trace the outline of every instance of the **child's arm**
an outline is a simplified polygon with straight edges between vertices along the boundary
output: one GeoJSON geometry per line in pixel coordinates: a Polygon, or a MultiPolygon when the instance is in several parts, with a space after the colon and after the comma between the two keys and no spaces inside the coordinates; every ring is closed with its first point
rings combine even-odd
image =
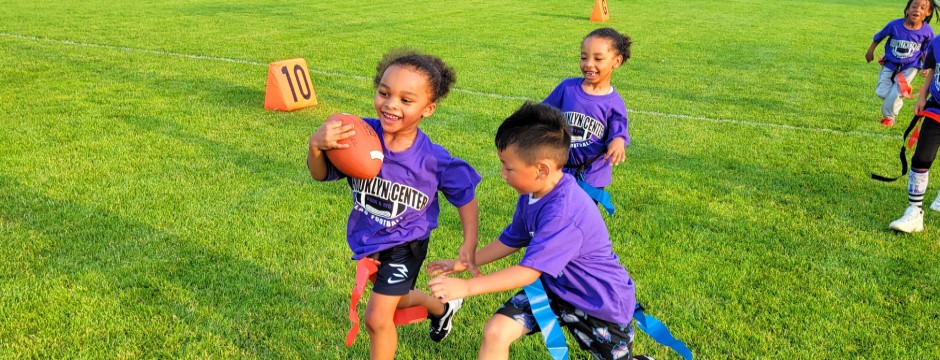
{"type": "Polygon", "coordinates": [[[531,283],[540,277],[541,272],[532,268],[520,265],[515,265],[484,276],[467,279],[451,278],[441,275],[431,280],[428,284],[433,296],[443,303],[454,299],[458,299],[470,296],[520,288],[531,283]]]}
{"type": "Polygon", "coordinates": [[[873,41],[871,44],[868,50],[865,55],[865,59],[869,64],[874,58],[874,52],[876,48],[880,43],[883,39],[879,39],[881,40],[873,41]]]}
{"type": "Polygon", "coordinates": [[[464,239],[463,243],[458,252],[458,257],[463,266],[469,269],[473,276],[477,276],[481,275],[476,263],[476,254],[478,243],[479,215],[478,203],[475,197],[474,199],[457,209],[462,225],[464,239]]]}
{"type": "Polygon", "coordinates": [[[917,101],[914,107],[914,113],[917,114],[924,110],[927,100],[927,94],[929,93],[929,89],[933,80],[935,70],[931,67],[932,68],[925,69],[926,74],[924,82],[919,91],[917,101]]]}
{"type": "Polygon", "coordinates": [[[321,181],[327,178],[327,166],[324,151],[342,148],[348,148],[349,144],[340,144],[337,142],[355,135],[353,124],[342,125],[342,121],[337,119],[327,119],[316,132],[311,135],[308,141],[308,146],[307,165],[311,175],[316,180],[321,181]]]}
{"type": "MultiPolygon", "coordinates": [[[[509,247],[498,240],[494,240],[475,253],[475,261],[477,266],[482,266],[515,253],[519,248],[509,247]]],[[[466,271],[466,267],[457,260],[440,260],[429,263],[426,268],[427,273],[431,276],[446,275],[466,271]]]]}

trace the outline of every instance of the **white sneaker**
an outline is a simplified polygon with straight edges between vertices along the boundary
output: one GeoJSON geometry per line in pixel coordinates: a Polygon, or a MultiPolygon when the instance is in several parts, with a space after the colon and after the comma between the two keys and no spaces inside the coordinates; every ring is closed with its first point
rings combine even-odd
{"type": "Polygon", "coordinates": [[[938,196],[930,206],[930,209],[937,211],[940,211],[940,193],[938,193],[938,196]]]}
{"type": "Polygon", "coordinates": [[[923,211],[920,207],[914,206],[909,206],[902,217],[890,223],[889,228],[896,231],[906,233],[918,232],[923,231],[923,211]]]}

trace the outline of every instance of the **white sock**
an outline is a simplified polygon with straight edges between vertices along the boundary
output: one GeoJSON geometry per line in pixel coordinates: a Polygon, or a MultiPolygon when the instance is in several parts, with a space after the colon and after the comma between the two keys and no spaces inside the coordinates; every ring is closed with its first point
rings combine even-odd
{"type": "Polygon", "coordinates": [[[927,189],[929,176],[929,171],[919,172],[911,168],[909,175],[909,184],[908,188],[909,200],[909,204],[912,206],[922,207],[924,196],[927,189]]]}

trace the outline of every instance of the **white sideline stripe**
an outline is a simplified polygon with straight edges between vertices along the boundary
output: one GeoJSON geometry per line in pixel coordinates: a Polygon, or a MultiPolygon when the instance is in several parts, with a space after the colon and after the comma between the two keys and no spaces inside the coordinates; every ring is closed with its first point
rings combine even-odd
{"type": "MultiPolygon", "coordinates": [[[[822,133],[891,139],[901,139],[901,136],[857,131],[846,131],[823,128],[805,127],[754,121],[706,117],[638,110],[628,110],[632,113],[678,119],[759,127],[764,127],[798,131],[806,131],[822,133]]],[[[121,46],[87,43],[77,41],[46,38],[0,32],[0,36],[27,40],[48,42],[79,46],[145,53],[194,59],[218,61],[267,67],[269,64],[249,60],[173,52],[121,46]]],[[[474,95],[499,99],[523,101],[528,100],[538,101],[539,100],[521,96],[513,96],[454,88],[453,91],[474,95]]],[[[361,80],[367,80],[371,77],[317,70],[310,70],[311,73],[327,76],[350,78],[361,80]]]]}
{"type": "MultiPolygon", "coordinates": [[[[14,34],[0,32],[0,36],[36,41],[40,41],[80,46],[134,52],[138,52],[193,59],[210,60],[267,67],[269,64],[249,60],[201,55],[190,54],[166,51],[121,46],[87,43],[69,40],[52,39],[14,34]]],[[[335,72],[312,70],[312,73],[328,76],[345,77],[359,79],[370,79],[369,77],[343,74],[335,72]]]]}
{"type": "Polygon", "coordinates": [[[676,114],[670,114],[657,112],[638,110],[628,110],[628,112],[633,113],[690,120],[720,123],[726,123],[749,126],[774,128],[799,131],[806,131],[824,133],[829,133],[843,135],[851,135],[869,137],[873,137],[898,140],[902,138],[900,135],[895,135],[874,133],[858,131],[847,131],[824,128],[805,127],[781,124],[768,123],[752,121],[695,116],[676,114]]]}

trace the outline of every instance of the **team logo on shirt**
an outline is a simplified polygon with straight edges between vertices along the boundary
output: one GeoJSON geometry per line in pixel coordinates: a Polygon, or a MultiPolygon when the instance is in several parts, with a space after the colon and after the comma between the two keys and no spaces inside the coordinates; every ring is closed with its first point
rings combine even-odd
{"type": "Polygon", "coordinates": [[[409,208],[420,211],[429,203],[430,197],[415,188],[376,177],[371,179],[352,179],[351,184],[354,197],[354,209],[369,215],[371,219],[387,227],[392,226],[398,223],[398,218],[409,208]]]}
{"type": "Polygon", "coordinates": [[[581,113],[573,112],[565,112],[564,114],[567,122],[571,129],[572,134],[571,141],[571,148],[585,147],[593,143],[592,138],[602,138],[605,131],[605,125],[601,122],[591,117],[581,113]]]}
{"type": "Polygon", "coordinates": [[[921,48],[921,43],[910,41],[904,40],[900,40],[892,39],[889,46],[893,49],[893,54],[896,58],[901,59],[906,59],[912,57],[914,53],[919,51],[921,48]]]}
{"type": "Polygon", "coordinates": [[[938,88],[940,88],[940,63],[939,63],[935,66],[934,79],[934,85],[938,88]]]}

